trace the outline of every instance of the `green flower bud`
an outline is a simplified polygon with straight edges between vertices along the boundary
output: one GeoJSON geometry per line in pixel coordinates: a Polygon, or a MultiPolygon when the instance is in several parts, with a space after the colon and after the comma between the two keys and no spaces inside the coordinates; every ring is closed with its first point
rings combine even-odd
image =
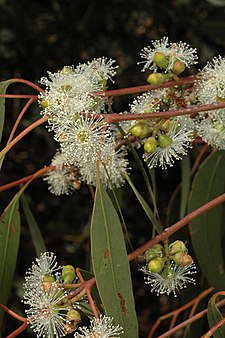
{"type": "Polygon", "coordinates": [[[165,148],[173,142],[170,136],[166,134],[158,133],[158,143],[161,148],[165,148]]]}
{"type": "Polygon", "coordinates": [[[181,252],[177,253],[170,258],[178,265],[187,266],[185,265],[190,265],[193,261],[192,257],[189,255],[185,253],[181,252]]]}
{"type": "Polygon", "coordinates": [[[170,129],[172,121],[168,120],[164,120],[166,121],[164,122],[160,125],[160,129],[164,131],[168,131],[170,129]]]}
{"type": "Polygon", "coordinates": [[[185,63],[182,63],[184,62],[177,60],[179,61],[175,61],[173,65],[172,70],[176,75],[177,73],[177,75],[182,73],[185,69],[186,65],[185,67],[185,63]]]}
{"type": "Polygon", "coordinates": [[[41,108],[44,109],[48,107],[48,101],[46,100],[42,100],[40,106],[41,104],[41,108]]]}
{"type": "Polygon", "coordinates": [[[130,130],[129,130],[132,135],[137,137],[141,139],[145,138],[149,133],[151,130],[151,129],[147,124],[143,123],[140,123],[130,128],[130,130]]]}
{"type": "Polygon", "coordinates": [[[161,244],[156,244],[154,245],[149,249],[145,252],[145,259],[147,263],[152,259],[158,257],[162,257],[163,255],[164,248],[163,247],[161,244]]]}
{"type": "Polygon", "coordinates": [[[147,139],[144,144],[144,151],[148,153],[153,153],[155,150],[157,146],[157,141],[154,137],[151,137],[147,138],[147,139]]]}
{"type": "Polygon", "coordinates": [[[153,61],[158,67],[166,69],[168,65],[168,61],[164,53],[160,52],[155,52],[153,59],[153,61]]]}
{"type": "Polygon", "coordinates": [[[62,273],[62,277],[65,283],[72,283],[74,279],[76,276],[74,267],[70,265],[65,265],[67,266],[63,266],[62,273]]]}
{"type": "Polygon", "coordinates": [[[165,78],[163,74],[159,73],[153,73],[149,75],[147,79],[147,82],[153,85],[158,85],[164,82],[165,80],[165,78]]]}
{"type": "Polygon", "coordinates": [[[163,258],[159,257],[157,258],[153,258],[153,259],[149,261],[148,266],[149,271],[154,273],[158,273],[163,269],[165,262],[163,258]]]}
{"type": "Polygon", "coordinates": [[[61,71],[62,74],[67,75],[72,73],[73,71],[72,67],[70,66],[64,66],[61,71]]]}
{"type": "Polygon", "coordinates": [[[105,88],[106,90],[107,80],[108,79],[103,78],[99,81],[99,83],[104,91],[105,88]]]}
{"type": "Polygon", "coordinates": [[[186,254],[187,250],[187,249],[185,245],[182,241],[178,240],[176,240],[176,241],[170,244],[169,248],[169,252],[172,256],[173,255],[177,253],[183,252],[183,253],[185,252],[186,254]]]}

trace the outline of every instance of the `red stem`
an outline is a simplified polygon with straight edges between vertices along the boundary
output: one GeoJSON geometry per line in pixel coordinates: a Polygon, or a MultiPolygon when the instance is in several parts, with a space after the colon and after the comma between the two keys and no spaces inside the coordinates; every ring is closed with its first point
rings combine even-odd
{"type": "Polygon", "coordinates": [[[195,82],[198,78],[198,76],[190,76],[188,77],[182,78],[178,78],[178,80],[176,81],[171,81],[165,82],[159,85],[145,85],[132,87],[113,90],[102,91],[104,92],[93,93],[95,94],[94,95],[106,97],[107,96],[118,96],[137,93],[142,92],[158,89],[165,88],[182,85],[187,84],[191,84],[195,82]]]}
{"type": "Polygon", "coordinates": [[[25,322],[17,329],[5,338],[13,338],[17,336],[21,333],[26,330],[29,325],[27,322],[27,321],[25,322]]]}
{"type": "Polygon", "coordinates": [[[129,261],[133,260],[155,244],[160,242],[166,239],[184,226],[194,219],[198,217],[212,208],[216,206],[225,201],[225,193],[221,195],[208,202],[192,212],[179,221],[172,225],[168,228],[163,231],[163,232],[152,239],[128,255],[128,257],[129,261]]]}
{"type": "Polygon", "coordinates": [[[21,94],[0,94],[0,97],[5,98],[12,98],[27,99],[37,99],[38,97],[37,95],[21,94]]]}
{"type": "Polygon", "coordinates": [[[37,85],[27,80],[19,78],[12,78],[14,79],[10,79],[9,81],[13,81],[13,83],[17,83],[16,82],[25,84],[39,92],[44,92],[44,90],[37,85]]]}

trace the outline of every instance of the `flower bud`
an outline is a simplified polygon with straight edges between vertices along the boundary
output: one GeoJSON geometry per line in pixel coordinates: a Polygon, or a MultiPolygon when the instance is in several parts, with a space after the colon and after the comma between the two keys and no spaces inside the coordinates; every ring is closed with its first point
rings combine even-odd
{"type": "Polygon", "coordinates": [[[153,59],[153,61],[158,67],[166,69],[168,65],[168,61],[164,53],[160,52],[155,52],[153,59]]]}
{"type": "Polygon", "coordinates": [[[159,257],[157,258],[153,258],[153,259],[149,261],[148,265],[148,269],[149,271],[154,273],[158,273],[163,269],[165,262],[163,258],[159,257]]]}
{"type": "Polygon", "coordinates": [[[42,109],[44,109],[48,107],[48,101],[46,100],[42,100],[40,104],[42,109]]]}
{"type": "Polygon", "coordinates": [[[147,82],[153,85],[158,85],[164,82],[165,78],[163,74],[159,73],[153,73],[149,75],[147,79],[147,82]]]}
{"type": "Polygon", "coordinates": [[[148,153],[153,153],[155,150],[157,146],[157,141],[154,137],[151,137],[147,138],[147,139],[144,144],[144,151],[148,153]]]}
{"type": "Polygon", "coordinates": [[[172,68],[173,73],[177,74],[177,75],[182,73],[185,69],[185,63],[182,63],[184,62],[177,60],[179,61],[175,61],[172,68]]]}
{"type": "Polygon", "coordinates": [[[147,124],[143,123],[140,123],[130,128],[130,130],[129,130],[132,135],[137,137],[141,139],[145,138],[149,133],[151,129],[150,128],[147,124]]]}
{"type": "Polygon", "coordinates": [[[65,265],[67,266],[63,266],[62,273],[62,277],[64,282],[67,283],[72,283],[74,279],[76,276],[74,267],[70,265],[65,265]]]}
{"type": "Polygon", "coordinates": [[[178,253],[177,253],[173,256],[171,258],[177,265],[181,265],[183,266],[190,265],[193,261],[192,257],[189,255],[185,253],[181,252],[180,252],[178,253]]]}
{"type": "Polygon", "coordinates": [[[173,141],[170,136],[166,134],[158,133],[158,143],[161,148],[165,148],[173,142],[173,141]]]}
{"type": "Polygon", "coordinates": [[[169,248],[169,252],[172,256],[173,255],[177,253],[184,252],[186,253],[187,251],[187,249],[185,245],[182,241],[178,240],[176,240],[176,241],[170,244],[169,248]]]}
{"type": "Polygon", "coordinates": [[[145,252],[145,259],[147,263],[152,259],[154,258],[163,256],[163,251],[164,249],[162,245],[160,244],[156,244],[154,245],[149,249],[145,252]]]}

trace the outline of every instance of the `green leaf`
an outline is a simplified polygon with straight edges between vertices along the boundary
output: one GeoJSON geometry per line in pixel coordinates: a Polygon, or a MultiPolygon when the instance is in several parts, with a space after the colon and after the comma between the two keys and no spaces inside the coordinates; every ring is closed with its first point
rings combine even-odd
{"type": "MultiPolygon", "coordinates": [[[[199,264],[203,273],[207,279],[210,285],[214,286],[218,290],[223,290],[225,283],[225,277],[223,257],[222,252],[222,238],[224,223],[224,204],[220,204],[220,205],[210,210],[194,220],[190,222],[190,233],[194,250],[199,264]]],[[[189,201],[189,213],[221,194],[225,192],[225,177],[224,173],[225,163],[225,151],[218,151],[207,158],[199,168],[193,183],[192,190],[189,201]]]]}
{"type": "MultiPolygon", "coordinates": [[[[223,317],[221,313],[216,305],[216,299],[218,296],[218,294],[214,294],[216,295],[212,296],[208,304],[208,310],[207,315],[210,328],[214,327],[215,325],[223,319],[223,317]]],[[[225,338],[225,325],[224,325],[216,331],[213,335],[214,338],[225,338]]]]}
{"type": "MultiPolygon", "coordinates": [[[[0,218],[0,303],[6,305],[8,300],[10,290],[13,278],[16,265],[18,249],[19,245],[20,233],[20,229],[19,204],[18,199],[14,199],[12,203],[10,203],[3,213],[0,218]]],[[[0,328],[1,326],[2,314],[2,310],[0,310],[0,328]]]]}
{"type": "Polygon", "coordinates": [[[21,202],[24,213],[28,224],[31,235],[32,240],[35,248],[36,256],[39,257],[41,253],[43,253],[47,251],[41,233],[37,224],[30,208],[27,201],[25,194],[24,193],[21,197],[21,202]]]}
{"type": "MultiPolygon", "coordinates": [[[[4,125],[5,113],[5,98],[0,97],[0,141],[1,143],[2,134],[4,125]]],[[[4,81],[0,82],[0,94],[5,94],[6,91],[8,86],[12,83],[16,81],[14,80],[6,80],[8,81],[4,81]]]]}
{"type": "Polygon", "coordinates": [[[158,233],[161,233],[162,231],[163,230],[161,225],[147,203],[138,191],[131,180],[129,176],[130,175],[125,175],[126,179],[133,191],[138,200],[146,214],[150,220],[154,227],[158,233]]]}
{"type": "Polygon", "coordinates": [[[186,213],[187,204],[188,200],[188,195],[189,197],[191,179],[190,172],[190,157],[188,153],[182,160],[181,163],[181,177],[182,175],[181,184],[181,197],[180,210],[180,214],[179,212],[180,219],[184,217],[186,213]]]}
{"type": "Polygon", "coordinates": [[[122,326],[124,331],[124,337],[131,338],[138,337],[138,327],[135,309],[129,264],[123,234],[118,216],[109,197],[98,181],[92,218],[91,234],[92,256],[93,267],[97,286],[105,311],[108,316],[113,317],[116,325],[118,324],[122,326]]]}

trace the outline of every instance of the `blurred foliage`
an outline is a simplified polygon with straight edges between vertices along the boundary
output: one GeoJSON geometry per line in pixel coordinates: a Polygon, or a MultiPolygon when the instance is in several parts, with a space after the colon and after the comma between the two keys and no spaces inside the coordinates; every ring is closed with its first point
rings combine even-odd
{"type": "MultiPolygon", "coordinates": [[[[98,0],[60,0],[30,1],[0,0],[0,81],[15,77],[21,77],[37,83],[42,76],[46,76],[46,71],[55,71],[63,66],[85,62],[95,57],[104,56],[115,59],[120,67],[116,81],[111,87],[125,87],[145,83],[146,74],[140,72],[141,67],[136,64],[140,59],[139,53],[143,47],[149,45],[151,40],[167,36],[171,42],[183,41],[197,48],[200,62],[198,68],[203,67],[207,61],[219,54],[224,56],[225,0],[163,0],[159,1],[149,0],[112,0],[108,1],[98,0]]],[[[90,216],[92,208],[92,199],[88,188],[84,187],[72,196],[59,197],[51,196],[44,181],[39,180],[32,183],[27,192],[29,205],[39,226],[48,249],[56,253],[60,264],[74,264],[89,269],[89,238],[90,216]]],[[[56,150],[56,144],[44,126],[40,126],[9,152],[4,163],[1,183],[5,183],[30,174],[49,163],[56,150]]],[[[179,305],[179,301],[163,296],[158,298],[150,293],[143,281],[143,276],[137,272],[137,265],[134,261],[131,267],[134,275],[133,284],[135,291],[136,305],[141,331],[140,337],[145,337],[153,321],[160,315],[179,305]],[[157,305],[152,308],[149,304],[157,305]]],[[[136,201],[129,187],[117,192],[134,248],[138,247],[151,237],[151,230],[148,219],[136,201]]],[[[21,240],[17,270],[17,276],[11,298],[11,305],[23,313],[23,305],[16,300],[15,294],[21,296],[21,288],[24,274],[35,255],[26,220],[22,217],[21,240]]],[[[158,204],[162,221],[166,219],[168,202],[180,179],[180,167],[179,163],[166,171],[157,170],[158,204]]],[[[7,102],[5,133],[2,138],[5,142],[22,104],[17,99],[12,102],[7,102]]],[[[21,123],[20,130],[24,128],[39,116],[37,105],[34,105],[30,113],[26,114],[21,123]]],[[[116,112],[129,108],[130,98],[125,97],[115,100],[116,112]]],[[[15,193],[15,188],[12,192],[3,193],[0,201],[3,209],[15,193]]],[[[7,334],[16,328],[15,320],[7,317],[7,334]]],[[[131,175],[139,184],[142,180],[135,165],[131,175]]],[[[20,86],[9,91],[27,92],[27,88],[20,86]]],[[[143,197],[148,199],[144,183],[140,189],[143,197]]],[[[23,333],[25,338],[30,333],[23,333]]],[[[189,71],[196,72],[196,68],[189,71]]]]}

